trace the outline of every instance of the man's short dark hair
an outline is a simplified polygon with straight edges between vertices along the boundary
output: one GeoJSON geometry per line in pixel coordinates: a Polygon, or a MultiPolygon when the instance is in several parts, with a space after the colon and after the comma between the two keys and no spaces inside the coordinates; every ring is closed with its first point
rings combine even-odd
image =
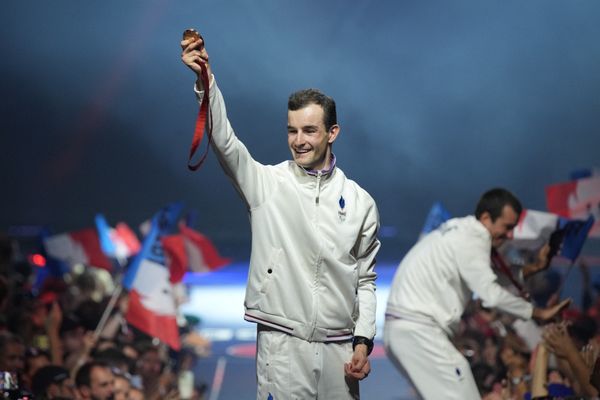
{"type": "Polygon", "coordinates": [[[91,361],[86,363],[78,369],[75,379],[76,386],[79,388],[86,386],[87,387],[91,387],[91,373],[94,368],[105,368],[109,369],[109,367],[106,363],[97,361],[91,361]]]}
{"type": "Polygon", "coordinates": [[[45,398],[47,389],[49,388],[51,384],[59,384],[69,378],[69,371],[63,367],[56,365],[48,365],[38,369],[32,378],[31,388],[36,398],[45,398]]]}
{"type": "Polygon", "coordinates": [[[484,193],[478,202],[475,213],[475,216],[478,220],[484,212],[488,212],[490,215],[493,223],[501,214],[506,205],[510,206],[519,217],[522,211],[522,206],[519,200],[508,190],[501,188],[494,188],[484,193]]]}
{"type": "Polygon", "coordinates": [[[311,104],[315,104],[321,106],[324,112],[324,124],[327,131],[329,131],[332,126],[337,124],[336,104],[334,100],[317,89],[308,88],[308,89],[301,90],[291,94],[288,100],[288,111],[295,111],[304,108],[311,104]]]}

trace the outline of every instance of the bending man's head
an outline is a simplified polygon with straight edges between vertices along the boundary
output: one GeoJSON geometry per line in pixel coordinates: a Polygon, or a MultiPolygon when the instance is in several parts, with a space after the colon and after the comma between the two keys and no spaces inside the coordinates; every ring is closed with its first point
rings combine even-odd
{"type": "Polygon", "coordinates": [[[478,203],[475,212],[475,216],[486,228],[490,232],[493,247],[498,247],[508,239],[512,239],[512,232],[517,223],[522,210],[522,206],[519,200],[512,193],[505,189],[501,188],[494,188],[484,193],[478,203]]]}

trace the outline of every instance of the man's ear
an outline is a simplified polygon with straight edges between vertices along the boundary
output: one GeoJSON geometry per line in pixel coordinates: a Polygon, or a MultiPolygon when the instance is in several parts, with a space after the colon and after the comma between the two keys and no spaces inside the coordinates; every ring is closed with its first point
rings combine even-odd
{"type": "Polygon", "coordinates": [[[336,124],[331,126],[328,132],[328,143],[331,144],[335,141],[340,131],[340,126],[336,124]]]}
{"type": "Polygon", "coordinates": [[[488,211],[484,211],[480,216],[478,220],[484,225],[487,227],[493,223],[492,220],[491,215],[488,211]]]}

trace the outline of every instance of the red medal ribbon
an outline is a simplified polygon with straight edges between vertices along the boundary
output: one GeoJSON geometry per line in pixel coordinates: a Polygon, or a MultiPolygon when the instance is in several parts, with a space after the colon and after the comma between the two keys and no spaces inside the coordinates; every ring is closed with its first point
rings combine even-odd
{"type": "Polygon", "coordinates": [[[200,79],[203,86],[204,92],[201,104],[196,121],[195,128],[189,155],[188,165],[188,169],[195,172],[204,162],[208,154],[208,149],[212,141],[212,116],[209,105],[209,85],[210,83],[206,65],[200,62],[201,70],[200,79]],[[205,152],[196,163],[192,163],[192,159],[203,139],[205,130],[207,131],[208,143],[205,152]]]}
{"type": "Polygon", "coordinates": [[[496,270],[500,271],[503,274],[509,279],[514,286],[518,289],[520,296],[526,300],[529,300],[529,295],[523,287],[514,277],[510,269],[506,264],[502,256],[498,253],[496,249],[492,248],[491,257],[492,262],[496,270]]]}

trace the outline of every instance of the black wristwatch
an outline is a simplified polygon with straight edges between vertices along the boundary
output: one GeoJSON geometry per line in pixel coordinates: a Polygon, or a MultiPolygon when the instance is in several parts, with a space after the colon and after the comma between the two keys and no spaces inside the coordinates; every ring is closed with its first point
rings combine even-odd
{"type": "Polygon", "coordinates": [[[367,355],[370,355],[373,349],[374,345],[374,344],[373,340],[362,336],[356,336],[353,338],[352,349],[353,347],[353,351],[358,344],[363,344],[367,346],[367,355]]]}

